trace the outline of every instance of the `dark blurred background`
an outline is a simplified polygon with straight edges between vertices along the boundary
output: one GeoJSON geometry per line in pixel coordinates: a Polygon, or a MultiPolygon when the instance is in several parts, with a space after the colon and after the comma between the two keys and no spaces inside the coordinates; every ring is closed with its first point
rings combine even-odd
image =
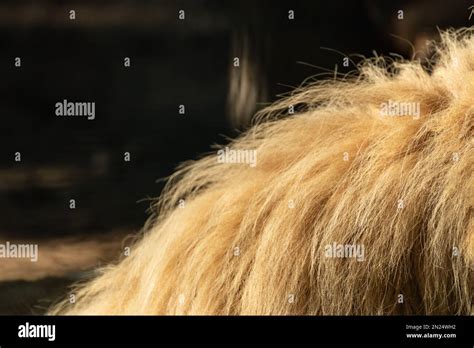
{"type": "Polygon", "coordinates": [[[423,59],[430,56],[426,40],[438,39],[438,28],[471,26],[471,2],[462,0],[391,1],[359,0],[302,1],[142,0],[101,1],[1,0],[0,5],[0,241],[39,243],[39,261],[0,259],[0,314],[40,314],[55,300],[66,295],[68,286],[95,267],[118,257],[123,250],[125,236],[136,234],[145,222],[151,198],[159,195],[163,185],[158,179],[168,176],[179,163],[211,150],[211,144],[224,142],[247,128],[253,114],[308,78],[332,78],[334,69],[343,74],[355,69],[353,64],[343,66],[344,55],[398,55],[423,59]],[[83,117],[55,117],[55,103],[63,100],[96,102],[96,118],[90,121],[83,117]],[[76,199],[76,209],[69,209],[69,199],[76,199]],[[124,67],[124,57],[130,57],[131,67],[124,67]],[[15,57],[21,57],[21,67],[15,67],[15,57]],[[185,105],[185,115],[178,113],[179,105],[185,105]],[[21,162],[14,161],[16,151],[21,153],[21,162]],[[124,152],[130,152],[130,162],[124,161],[124,152]],[[233,66],[235,56],[239,58],[239,67],[233,66]],[[70,19],[70,10],[75,10],[75,20],[70,19]],[[184,10],[184,20],[179,19],[179,10],[184,10]],[[289,11],[294,11],[294,19],[289,19],[289,11]]]}

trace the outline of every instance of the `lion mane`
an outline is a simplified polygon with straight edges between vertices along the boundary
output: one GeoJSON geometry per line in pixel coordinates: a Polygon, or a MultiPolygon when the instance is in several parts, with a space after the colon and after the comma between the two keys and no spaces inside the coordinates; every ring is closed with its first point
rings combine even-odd
{"type": "Polygon", "coordinates": [[[243,163],[221,163],[214,151],[197,160],[185,163],[170,177],[163,192],[153,206],[153,213],[128,256],[99,270],[97,277],[73,288],[76,303],[65,301],[52,307],[49,314],[97,314],[298,315],[400,315],[471,314],[473,292],[474,228],[474,162],[473,139],[474,117],[474,34],[470,29],[442,32],[433,58],[428,65],[416,60],[389,59],[378,57],[361,61],[356,72],[345,76],[306,84],[259,112],[248,130],[225,146],[232,150],[255,151],[257,162],[254,166],[243,163]],[[364,258],[330,256],[327,249],[334,245],[362,247],[364,258]],[[397,103],[418,106],[420,112],[409,114],[410,108],[390,109],[399,113],[381,113],[382,109],[397,103]]]}

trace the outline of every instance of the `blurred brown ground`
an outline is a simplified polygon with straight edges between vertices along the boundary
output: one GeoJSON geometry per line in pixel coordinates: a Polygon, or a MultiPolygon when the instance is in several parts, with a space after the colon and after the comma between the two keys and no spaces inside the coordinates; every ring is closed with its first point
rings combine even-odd
{"type": "Polygon", "coordinates": [[[122,242],[125,237],[123,230],[105,235],[91,236],[69,237],[44,240],[36,240],[32,239],[24,240],[16,240],[0,238],[0,243],[4,244],[7,240],[11,243],[20,244],[38,244],[38,259],[35,263],[26,258],[4,258],[0,264],[0,282],[16,280],[24,280],[33,281],[44,278],[53,276],[60,277],[72,272],[79,272],[84,271],[110,261],[119,256],[122,249],[122,242]]]}
{"type": "Polygon", "coordinates": [[[38,244],[38,260],[34,263],[30,259],[20,258],[4,258],[0,264],[0,314],[42,314],[54,302],[66,296],[70,285],[87,276],[90,271],[111,261],[118,259],[127,244],[126,231],[115,231],[105,235],[69,236],[61,238],[35,240],[30,238],[25,240],[1,237],[0,243],[10,242],[16,244],[38,244]]]}

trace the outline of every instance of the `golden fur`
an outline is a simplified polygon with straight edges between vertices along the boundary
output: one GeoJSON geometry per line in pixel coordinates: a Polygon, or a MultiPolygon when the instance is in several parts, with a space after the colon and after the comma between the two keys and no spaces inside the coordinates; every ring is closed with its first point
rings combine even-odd
{"type": "Polygon", "coordinates": [[[218,163],[216,152],[183,166],[171,177],[141,238],[131,249],[131,256],[101,270],[101,275],[74,290],[77,296],[76,304],[65,301],[51,310],[51,314],[272,314],[280,315],[470,314],[473,294],[474,226],[474,162],[473,139],[474,111],[474,34],[469,30],[442,34],[434,67],[428,72],[418,61],[396,61],[389,64],[380,58],[362,63],[357,76],[314,83],[303,87],[261,112],[252,128],[229,145],[230,149],[256,150],[258,163],[255,167],[242,163],[218,163]],[[381,105],[389,100],[420,103],[420,117],[380,115],[381,105]],[[326,257],[325,247],[334,243],[364,245],[365,259],[326,257]],[[300,111],[294,115],[284,115],[292,104],[300,111]],[[184,207],[178,206],[179,199],[185,199],[184,207]]]}

